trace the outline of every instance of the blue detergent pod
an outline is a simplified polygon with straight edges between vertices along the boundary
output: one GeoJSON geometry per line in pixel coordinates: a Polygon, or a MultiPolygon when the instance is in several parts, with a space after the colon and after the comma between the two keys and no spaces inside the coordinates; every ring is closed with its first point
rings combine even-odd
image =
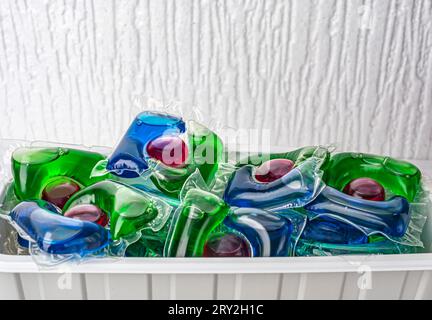
{"type": "Polygon", "coordinates": [[[282,209],[301,207],[310,202],[315,198],[317,194],[324,186],[319,173],[319,168],[321,164],[322,160],[318,158],[309,158],[286,174],[277,180],[267,183],[258,182],[254,177],[254,166],[248,165],[242,167],[235,171],[224,193],[224,199],[229,205],[237,207],[259,208],[272,211],[273,210],[279,211],[282,209]]]}
{"type": "MultiPolygon", "coordinates": [[[[52,214],[61,214],[61,210],[56,206],[49,202],[41,200],[35,200],[40,206],[42,208],[48,210],[46,211],[52,214]]],[[[18,233],[17,236],[17,242],[20,247],[27,249],[29,249],[30,245],[30,242],[18,233]]]]}
{"type": "Polygon", "coordinates": [[[255,208],[238,208],[225,218],[224,223],[226,226],[237,231],[245,236],[251,245],[254,257],[264,257],[287,256],[289,251],[289,243],[293,227],[291,221],[286,217],[255,208]]]}
{"type": "Polygon", "coordinates": [[[330,216],[333,218],[350,222],[362,228],[367,233],[379,232],[392,237],[402,237],[406,232],[410,219],[410,207],[409,202],[405,198],[398,196],[392,198],[386,201],[373,201],[357,198],[346,194],[327,186],[314,201],[306,205],[305,208],[309,216],[330,216]]]}
{"type": "Polygon", "coordinates": [[[326,243],[339,244],[364,244],[368,242],[368,238],[365,233],[351,225],[334,219],[330,217],[318,217],[308,221],[301,236],[301,239],[326,243]]]}
{"type": "Polygon", "coordinates": [[[18,245],[22,248],[28,249],[30,245],[29,241],[25,239],[18,234],[17,235],[17,241],[18,245]]]}
{"type": "Polygon", "coordinates": [[[148,167],[147,160],[147,154],[146,147],[149,142],[163,135],[178,135],[186,131],[185,122],[180,118],[161,113],[146,111],[141,113],[137,116],[108,160],[107,166],[107,170],[116,175],[125,178],[132,178],[140,176],[148,167]]]}
{"type": "Polygon", "coordinates": [[[21,233],[36,243],[41,250],[48,253],[61,255],[76,254],[83,256],[99,251],[107,246],[110,240],[110,235],[108,230],[94,223],[83,221],[61,216],[58,208],[42,200],[35,201],[27,201],[19,203],[10,213],[10,218],[15,224],[21,233]]]}

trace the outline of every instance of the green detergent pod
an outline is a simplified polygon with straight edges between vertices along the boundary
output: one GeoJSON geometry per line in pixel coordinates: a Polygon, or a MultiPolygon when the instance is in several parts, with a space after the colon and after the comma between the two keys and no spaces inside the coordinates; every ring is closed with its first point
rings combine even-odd
{"type": "Polygon", "coordinates": [[[184,166],[170,166],[155,158],[149,158],[148,163],[151,170],[150,178],[160,191],[172,197],[178,197],[184,183],[189,176],[198,169],[206,183],[211,183],[213,180],[217,171],[219,162],[223,159],[223,144],[219,137],[212,131],[197,122],[189,121],[187,127],[187,135],[189,147],[185,146],[181,149],[190,149],[184,166]]]}
{"type": "Polygon", "coordinates": [[[394,195],[403,197],[412,202],[416,194],[420,190],[421,174],[419,169],[414,165],[408,162],[388,157],[383,156],[359,153],[347,153],[338,153],[331,156],[329,163],[324,173],[323,178],[327,185],[341,191],[352,181],[359,178],[369,178],[373,179],[383,186],[385,190],[394,195]]]}
{"type": "Polygon", "coordinates": [[[104,180],[84,189],[74,195],[66,204],[63,211],[65,215],[76,206],[87,204],[95,205],[108,215],[110,220],[110,224],[111,236],[113,240],[118,240],[124,237],[139,236],[142,229],[147,228],[157,231],[163,227],[170,215],[172,208],[162,200],[147,194],[138,189],[110,180],[104,180]]]}
{"type": "Polygon", "coordinates": [[[220,198],[209,192],[198,189],[190,189],[186,194],[181,206],[177,209],[167,240],[165,248],[165,256],[174,257],[198,257],[203,255],[204,247],[210,233],[222,222],[229,211],[228,205],[220,198]]]}
{"type": "Polygon", "coordinates": [[[59,147],[50,147],[46,148],[36,147],[22,147],[14,151],[12,155],[12,171],[14,179],[15,193],[19,200],[45,199],[61,207],[72,194],[85,187],[107,178],[109,174],[96,177],[92,177],[91,173],[95,165],[106,157],[98,153],[88,151],[59,147]]]}

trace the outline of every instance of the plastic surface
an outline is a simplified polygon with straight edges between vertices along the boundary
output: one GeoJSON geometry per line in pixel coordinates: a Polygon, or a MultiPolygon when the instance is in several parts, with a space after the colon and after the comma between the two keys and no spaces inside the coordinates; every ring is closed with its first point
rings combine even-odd
{"type": "MultiPolygon", "coordinates": [[[[251,247],[253,256],[291,256],[299,239],[327,244],[366,244],[369,240],[368,236],[378,232],[397,242],[417,246],[421,244],[417,233],[407,233],[411,209],[406,199],[399,196],[383,201],[362,200],[378,187],[378,196],[385,192],[380,184],[368,178],[357,178],[344,187],[346,194],[324,185],[321,178],[322,170],[328,170],[328,149],[321,147],[307,147],[283,154],[271,154],[269,160],[262,162],[259,166],[245,165],[232,166],[228,163],[197,162],[196,150],[203,146],[205,151],[217,151],[220,141],[214,133],[201,125],[196,124],[184,128],[190,140],[187,147],[179,132],[164,131],[158,136],[152,136],[144,143],[143,156],[147,168],[136,177],[121,177],[120,171],[112,170],[114,180],[104,180],[87,187],[78,184],[70,177],[57,175],[47,182],[42,191],[42,198],[51,201],[63,209],[63,214],[68,217],[109,227],[114,244],[110,249],[114,255],[122,255],[130,244],[139,241],[127,254],[134,256],[202,256],[206,242],[213,231],[224,232],[219,226],[226,215],[225,225],[245,238],[251,247]],[[174,190],[180,199],[174,200],[167,188],[163,184],[174,190]],[[220,207],[224,215],[215,214],[213,206],[220,207]],[[173,207],[178,207],[174,216],[170,217],[173,207]],[[140,244],[144,246],[144,250],[137,249],[140,244]],[[192,156],[188,158],[189,150],[193,151],[192,156]],[[290,208],[301,208],[295,212],[290,208]],[[175,163],[168,163],[170,157],[175,163]],[[307,221],[303,215],[309,216],[307,221]]],[[[32,165],[38,164],[40,159],[46,159],[54,148],[46,148],[41,152],[28,152],[15,152],[24,166],[26,159],[32,159],[32,165]]],[[[171,116],[148,112],[140,114],[138,119],[145,114],[149,123],[168,126],[181,120],[171,116]]],[[[109,164],[104,158],[96,163],[89,177],[109,177],[107,172],[100,171],[100,167],[109,164]]],[[[422,229],[422,223],[414,223],[409,230],[422,229]]],[[[212,160],[218,160],[217,152],[212,152],[212,160]]],[[[72,149],[77,154],[85,152],[72,149]]],[[[233,238],[228,237],[228,245],[233,238]]],[[[131,127],[138,126],[136,121],[131,127]]]]}
{"type": "Polygon", "coordinates": [[[204,248],[203,257],[251,257],[252,255],[250,246],[250,242],[243,236],[237,233],[231,232],[218,232],[209,236],[206,243],[204,248]]]}
{"type": "Polygon", "coordinates": [[[282,215],[278,215],[258,209],[252,208],[237,208],[224,220],[224,224],[229,227],[244,235],[251,245],[254,257],[267,257],[288,256],[290,244],[289,244],[293,227],[291,221],[282,215]]]}
{"type": "Polygon", "coordinates": [[[294,162],[288,159],[274,159],[263,163],[255,171],[254,176],[257,181],[263,183],[269,183],[279,179],[291,171],[295,165],[294,162]]]}
{"type": "Polygon", "coordinates": [[[185,132],[185,124],[183,120],[179,118],[165,114],[147,111],[139,114],[134,120],[113,153],[108,160],[107,169],[111,172],[119,176],[130,178],[136,177],[142,174],[144,170],[148,168],[147,159],[147,144],[151,141],[163,135],[177,135],[185,132]]]}
{"type": "MultiPolygon", "coordinates": [[[[200,124],[190,120],[187,124],[187,130],[186,135],[188,142],[188,146],[185,150],[190,150],[185,163],[181,166],[173,166],[169,165],[157,158],[149,158],[149,177],[158,190],[173,198],[177,198],[185,182],[190,175],[198,169],[201,175],[207,183],[211,183],[215,176],[219,162],[223,156],[223,144],[219,137],[212,131],[200,124]]],[[[169,162],[170,158],[174,157],[174,152],[173,155],[167,157],[169,162]]],[[[164,153],[169,154],[169,147],[164,153]]]]}
{"type": "Polygon", "coordinates": [[[367,200],[376,201],[385,201],[385,191],[383,187],[379,183],[372,179],[368,178],[358,178],[353,180],[348,184],[347,184],[343,190],[344,193],[349,195],[355,197],[367,200]]]}
{"type": "Polygon", "coordinates": [[[318,196],[314,201],[305,206],[306,211],[313,216],[323,216],[327,215],[347,221],[364,228],[368,232],[378,231],[395,237],[402,237],[405,233],[407,229],[410,217],[409,204],[405,198],[398,196],[386,201],[377,201],[365,200],[353,197],[338,191],[337,190],[327,186],[318,196]]]}
{"type": "Polygon", "coordinates": [[[45,188],[56,179],[66,179],[73,182],[80,187],[83,187],[106,178],[106,176],[92,177],[91,173],[95,165],[106,157],[98,153],[84,150],[59,147],[46,148],[38,147],[22,147],[15,150],[12,155],[12,170],[15,182],[15,190],[17,197],[21,200],[41,199],[45,188]]]}
{"type": "Polygon", "coordinates": [[[414,165],[408,162],[398,160],[388,157],[359,153],[346,153],[338,153],[331,156],[329,163],[327,167],[323,178],[327,185],[342,191],[345,186],[353,180],[359,178],[372,178],[381,184],[385,189],[390,191],[394,195],[401,196],[412,202],[420,186],[421,176],[420,170],[414,165]]]}
{"type": "Polygon", "coordinates": [[[147,144],[146,151],[149,157],[161,162],[163,164],[167,166],[176,168],[184,166],[187,158],[188,158],[188,148],[186,144],[180,137],[174,136],[162,136],[151,141],[147,144]]]}
{"type": "MultiPolygon", "coordinates": [[[[324,179],[328,185],[322,191],[313,201],[304,206],[303,212],[311,218],[302,238],[307,241],[313,240],[318,247],[330,247],[334,244],[345,245],[344,249],[330,251],[336,254],[349,252],[349,246],[353,244],[353,252],[357,252],[356,244],[366,243],[359,231],[368,236],[380,234],[397,243],[397,250],[391,245],[389,250],[383,249],[383,253],[388,252],[397,252],[400,246],[421,246],[418,230],[422,230],[426,216],[417,211],[417,202],[426,203],[422,198],[422,193],[420,181],[421,176],[420,171],[416,166],[408,162],[385,157],[358,153],[338,153],[331,155],[328,165],[324,169],[324,179]]],[[[365,244],[363,248],[371,247],[370,254],[378,252],[380,247],[369,244],[365,244]]],[[[407,251],[416,251],[415,247],[407,251]]]]}
{"type": "Polygon", "coordinates": [[[277,180],[267,183],[258,182],[254,177],[255,166],[247,165],[240,168],[234,172],[224,194],[224,199],[229,205],[239,207],[249,207],[262,209],[275,210],[297,207],[301,207],[312,201],[324,186],[321,180],[320,166],[322,165],[322,158],[312,157],[303,161],[299,165],[277,180]]]}
{"type": "Polygon", "coordinates": [[[328,166],[328,162],[330,158],[330,153],[328,148],[320,146],[306,146],[308,147],[296,148],[298,149],[287,148],[287,152],[260,153],[254,153],[246,157],[241,158],[237,165],[240,167],[245,165],[249,165],[260,166],[265,162],[270,160],[281,159],[285,159],[294,162],[294,166],[297,166],[304,161],[309,158],[313,157],[317,157],[322,159],[322,168],[326,168],[328,166]]]}
{"type": "Polygon", "coordinates": [[[28,201],[22,202],[12,210],[9,216],[11,220],[29,240],[36,243],[41,250],[48,253],[63,255],[76,254],[83,256],[99,251],[109,245],[110,236],[109,232],[105,229],[96,224],[77,220],[61,216],[58,208],[42,200],[36,201],[28,201]]]}
{"type": "Polygon", "coordinates": [[[84,221],[92,222],[100,225],[104,227],[108,224],[109,218],[107,214],[101,209],[95,205],[91,204],[81,204],[73,207],[64,213],[64,216],[84,221]]]}
{"type": "Polygon", "coordinates": [[[302,238],[297,245],[295,254],[299,256],[320,256],[343,255],[369,255],[373,254],[377,255],[392,254],[411,254],[419,251],[419,247],[408,246],[404,246],[389,240],[385,240],[374,243],[340,244],[320,242],[304,240],[302,238]]]}
{"type": "Polygon", "coordinates": [[[106,170],[122,178],[122,183],[131,184],[141,189],[148,189],[148,184],[145,180],[150,179],[159,192],[164,192],[168,197],[176,198],[189,175],[198,169],[205,180],[209,182],[213,179],[217,169],[218,163],[222,158],[223,144],[219,137],[212,131],[197,122],[190,121],[186,124],[181,118],[166,114],[151,112],[143,112],[137,116],[107,162],[100,161],[101,168],[95,175],[103,174],[106,170]],[[106,169],[102,166],[106,164],[106,169]]]}
{"type": "MultiPolygon", "coordinates": [[[[247,262],[240,258],[230,259],[225,257],[223,261],[216,259],[135,259],[131,258],[113,263],[90,262],[83,265],[73,267],[72,272],[85,272],[81,279],[72,291],[56,291],[50,284],[52,274],[40,274],[39,280],[45,287],[39,287],[33,275],[27,276],[22,273],[17,283],[24,288],[24,292],[16,291],[14,282],[9,282],[9,274],[13,280],[13,272],[37,272],[37,267],[26,257],[0,256],[0,270],[5,272],[3,280],[9,296],[26,297],[39,297],[35,292],[41,292],[41,297],[49,297],[55,293],[60,298],[66,295],[70,297],[112,297],[122,289],[120,297],[148,297],[152,298],[165,297],[189,298],[198,296],[190,294],[191,279],[197,279],[201,286],[200,296],[206,296],[207,292],[215,292],[214,298],[228,296],[237,292],[237,297],[253,297],[250,293],[256,291],[247,286],[247,282],[259,287],[259,298],[273,297],[278,298],[288,297],[288,288],[293,288],[296,297],[312,297],[320,294],[324,297],[350,297],[351,284],[350,272],[355,274],[353,290],[356,286],[358,266],[366,262],[371,271],[394,271],[392,272],[379,272],[374,281],[373,289],[368,294],[360,290],[359,297],[396,296],[427,297],[429,284],[427,277],[431,259],[429,254],[415,254],[411,255],[402,255],[345,257],[277,258],[247,259],[247,262]],[[151,283],[149,291],[140,289],[138,294],[129,283],[137,284],[143,276],[136,273],[147,273],[151,283]],[[104,293],[98,290],[96,284],[103,276],[110,284],[106,284],[104,293]],[[326,283],[326,279],[331,280],[331,288],[335,287],[335,292],[326,290],[325,294],[319,291],[320,287],[330,288],[326,283]],[[233,274],[236,282],[231,289],[225,283],[234,282],[234,278],[228,278],[233,274]],[[344,279],[341,287],[336,280],[340,278],[344,279]],[[397,289],[392,285],[404,283],[397,289]],[[302,286],[295,285],[299,281],[303,282],[302,286]],[[215,290],[211,283],[218,283],[215,290]],[[250,281],[246,282],[238,280],[246,278],[250,281]],[[112,275],[119,272],[124,275],[112,275]],[[171,292],[166,285],[171,285],[171,292]],[[208,283],[210,291],[206,290],[208,283]],[[97,273],[106,273],[104,276],[97,273]],[[217,281],[214,275],[218,274],[217,281]]],[[[426,237],[425,242],[429,249],[430,241],[426,237]]],[[[0,294],[7,294],[1,290],[0,294]]]]}
{"type": "Polygon", "coordinates": [[[317,242],[328,244],[344,244],[348,245],[355,244],[366,244],[368,241],[368,236],[364,233],[350,224],[341,222],[330,217],[320,218],[322,217],[317,217],[317,218],[310,220],[306,225],[301,236],[302,239],[317,242]]]}
{"type": "Polygon", "coordinates": [[[177,211],[169,233],[167,238],[167,242],[165,250],[165,256],[174,257],[191,257],[202,256],[205,244],[209,235],[223,220],[228,213],[229,208],[224,201],[213,194],[203,190],[197,189],[191,189],[186,194],[181,206],[177,211]]]}
{"type": "MultiPolygon", "coordinates": [[[[0,247],[0,298],[6,299],[204,299],[394,299],[432,299],[432,253],[373,255],[369,255],[364,251],[358,255],[278,258],[279,257],[254,259],[246,258],[157,258],[130,258],[114,261],[90,261],[84,264],[65,266],[48,270],[40,270],[29,256],[10,255],[13,245],[8,241],[2,241],[0,247]],[[64,270],[67,270],[70,287],[57,285],[64,282],[64,270]]],[[[428,253],[432,247],[431,243],[432,225],[427,224],[423,237],[428,253]]],[[[427,161],[415,161],[426,176],[431,174],[432,163],[427,161]]],[[[10,226],[0,218],[0,239],[11,232],[10,226]]],[[[427,184],[428,189],[432,191],[432,185],[427,184]]]]}
{"type": "Polygon", "coordinates": [[[172,208],[161,200],[151,197],[139,190],[111,180],[105,180],[88,187],[75,194],[65,205],[64,211],[67,216],[71,214],[69,210],[73,210],[76,206],[87,205],[93,205],[109,215],[111,233],[113,240],[118,240],[124,237],[140,235],[140,231],[146,227],[156,230],[161,229],[166,222],[171,212],[172,208]]]}

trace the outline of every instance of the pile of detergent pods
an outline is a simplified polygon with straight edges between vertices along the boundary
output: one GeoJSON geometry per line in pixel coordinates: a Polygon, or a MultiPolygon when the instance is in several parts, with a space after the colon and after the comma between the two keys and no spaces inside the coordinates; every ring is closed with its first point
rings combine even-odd
{"type": "Polygon", "coordinates": [[[426,217],[424,206],[428,197],[422,186],[420,170],[413,164],[388,157],[351,152],[335,153],[322,146],[310,146],[282,153],[248,154],[233,161],[217,134],[201,124],[164,113],[145,111],[136,117],[112,153],[107,155],[92,151],[59,146],[24,146],[14,149],[11,158],[12,179],[9,194],[2,198],[10,208],[1,214],[16,230],[16,243],[35,254],[61,258],[108,257],[275,257],[356,254],[389,254],[418,252],[423,249],[420,237],[426,217]]]}

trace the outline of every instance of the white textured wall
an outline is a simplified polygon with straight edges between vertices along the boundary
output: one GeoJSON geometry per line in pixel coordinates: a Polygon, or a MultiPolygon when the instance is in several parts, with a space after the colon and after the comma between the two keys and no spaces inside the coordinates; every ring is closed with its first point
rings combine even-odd
{"type": "Polygon", "coordinates": [[[330,1],[282,0],[219,1],[201,0],[151,0],[145,1],[117,0],[0,0],[0,137],[9,137],[107,145],[114,144],[128,124],[137,104],[144,95],[163,100],[180,100],[186,105],[198,105],[204,113],[231,127],[252,128],[271,128],[277,144],[291,145],[336,142],[343,148],[432,160],[432,0],[382,0],[371,1],[349,0],[330,1]]]}

